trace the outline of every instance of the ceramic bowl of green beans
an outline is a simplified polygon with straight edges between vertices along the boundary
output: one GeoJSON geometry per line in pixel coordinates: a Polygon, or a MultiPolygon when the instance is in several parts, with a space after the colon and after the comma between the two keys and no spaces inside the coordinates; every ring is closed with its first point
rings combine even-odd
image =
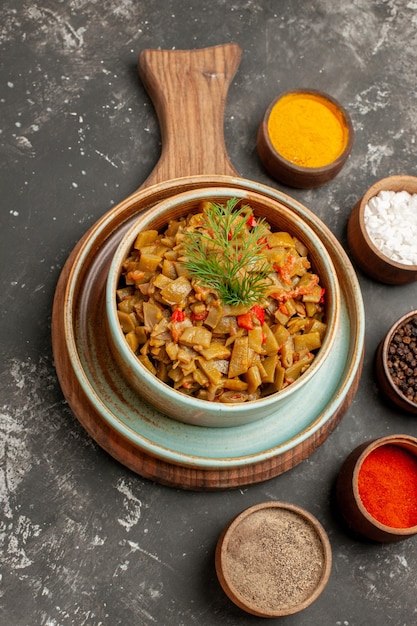
{"type": "Polygon", "coordinates": [[[259,193],[238,188],[209,187],[185,192],[162,201],[143,213],[123,237],[110,265],[106,291],[106,317],[109,343],[115,362],[138,397],[165,415],[189,424],[213,427],[239,426],[277,414],[290,421],[292,411],[301,412],[311,401],[319,377],[326,377],[326,367],[333,368],[329,357],[340,326],[340,287],[331,257],[317,234],[290,208],[259,193]]]}

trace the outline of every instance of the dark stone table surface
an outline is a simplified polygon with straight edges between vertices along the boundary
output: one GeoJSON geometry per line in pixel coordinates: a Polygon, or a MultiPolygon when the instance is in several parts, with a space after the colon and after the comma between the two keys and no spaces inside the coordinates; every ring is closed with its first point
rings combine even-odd
{"type": "Polygon", "coordinates": [[[314,211],[346,246],[346,224],[354,204],[375,180],[393,174],[416,174],[417,91],[417,2],[397,0],[338,2],[327,0],[214,0],[205,3],[194,0],[3,0],[0,9],[1,308],[0,523],[0,620],[9,626],[203,626],[264,624],[264,619],[247,615],[230,603],[218,584],[214,568],[214,550],[219,533],[233,516],[248,506],[273,499],[289,501],[311,511],[327,530],[333,549],[332,578],[320,598],[304,612],[269,623],[303,626],[411,626],[417,624],[417,541],[413,539],[397,544],[374,544],[354,538],[342,527],[332,504],[332,488],[343,459],[359,442],[396,432],[417,435],[417,420],[388,406],[380,394],[373,372],[374,351],[392,322],[417,306],[417,284],[389,288],[358,273],[366,309],[366,347],[363,373],[355,399],[337,429],[315,453],[288,473],[258,485],[213,493],[183,491],[155,484],[125,468],[100,448],[85,432],[64,400],[54,369],[50,333],[52,301],[60,270],[77,241],[97,219],[140,186],[159,159],[160,135],[154,109],[136,73],[137,57],[143,48],[190,49],[237,41],[244,55],[229,91],[225,117],[225,138],[230,159],[241,175],[285,191],[314,211]],[[270,178],[261,167],[256,150],[256,131],[266,106],[281,91],[299,86],[319,88],[337,97],[351,114],[356,138],[349,161],[335,180],[315,190],[288,189],[270,178]]]}

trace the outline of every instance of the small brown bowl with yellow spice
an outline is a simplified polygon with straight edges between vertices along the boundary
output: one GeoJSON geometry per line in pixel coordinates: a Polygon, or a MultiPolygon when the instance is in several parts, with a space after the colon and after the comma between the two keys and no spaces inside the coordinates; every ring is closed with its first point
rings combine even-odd
{"type": "Polygon", "coordinates": [[[353,450],[344,461],[337,478],[336,491],[338,507],[348,527],[356,534],[370,540],[383,543],[400,541],[417,534],[417,438],[404,434],[394,434],[362,443],[353,450]]]}
{"type": "Polygon", "coordinates": [[[258,130],[257,143],[258,154],[265,168],[272,177],[289,186],[297,188],[313,188],[328,182],[338,174],[344,165],[352,149],[354,136],[352,121],[346,110],[331,96],[318,90],[302,89],[283,93],[272,102],[267,109],[258,130]]]}
{"type": "MultiPolygon", "coordinates": [[[[280,412],[284,414],[289,401],[324,369],[338,332],[340,321],[340,288],[333,262],[321,240],[303,220],[287,207],[258,193],[237,188],[210,187],[184,192],[157,204],[140,216],[121,241],[109,270],[106,292],[106,314],[109,344],[115,360],[124,377],[141,398],[164,414],[183,422],[195,425],[221,427],[246,424],[280,412]]],[[[306,396],[300,403],[300,412],[307,400],[306,396]]]]}
{"type": "Polygon", "coordinates": [[[294,505],[281,502],[272,501],[253,506],[243,511],[233,519],[220,536],[216,547],[215,560],[216,572],[222,588],[232,602],[245,611],[256,616],[271,618],[295,614],[307,608],[318,598],[325,588],[330,577],[332,560],[331,546],[326,532],[318,520],[306,510],[294,505]]]}
{"type": "Polygon", "coordinates": [[[410,414],[417,415],[417,310],[413,310],[399,318],[391,327],[377,348],[375,361],[377,381],[382,392],[386,398],[398,408],[410,414]]]}
{"type": "Polygon", "coordinates": [[[405,175],[397,175],[384,178],[374,183],[356,204],[349,218],[347,234],[349,247],[354,261],[361,270],[370,277],[385,284],[396,285],[410,283],[417,280],[417,249],[415,241],[417,230],[417,177],[405,175]]]}

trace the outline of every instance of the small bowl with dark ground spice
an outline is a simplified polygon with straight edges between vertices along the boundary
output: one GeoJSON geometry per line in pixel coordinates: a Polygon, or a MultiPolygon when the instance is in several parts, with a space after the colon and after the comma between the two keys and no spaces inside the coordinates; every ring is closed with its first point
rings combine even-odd
{"type": "Polygon", "coordinates": [[[379,345],[376,354],[376,373],[379,386],[385,397],[402,410],[412,414],[417,414],[417,310],[413,310],[399,319],[390,329],[379,345]]]}
{"type": "Polygon", "coordinates": [[[218,579],[227,596],[239,607],[249,613],[262,617],[279,617],[296,613],[306,608],[317,599],[324,589],[330,576],[332,558],[330,542],[324,529],[315,517],[300,507],[290,504],[274,501],[256,505],[240,513],[225,529],[219,539],[216,549],[215,563],[218,579]]]}
{"type": "Polygon", "coordinates": [[[259,156],[265,168],[272,177],[289,186],[297,188],[313,188],[328,182],[338,174],[347,160],[353,146],[354,132],[350,116],[335,98],[318,90],[308,89],[300,89],[283,93],[269,105],[260,124],[257,137],[257,148],[259,156]]]}
{"type": "Polygon", "coordinates": [[[417,439],[408,435],[396,434],[365,442],[354,449],[344,462],[338,476],[336,488],[337,503],[340,511],[349,528],[362,537],[378,542],[395,542],[411,537],[417,533],[417,439]]]}
{"type": "Polygon", "coordinates": [[[410,283],[417,280],[417,249],[415,243],[417,232],[417,177],[404,175],[397,175],[384,178],[374,183],[357,203],[353,209],[348,222],[347,235],[350,252],[357,266],[370,277],[382,283],[393,285],[410,283]]]}

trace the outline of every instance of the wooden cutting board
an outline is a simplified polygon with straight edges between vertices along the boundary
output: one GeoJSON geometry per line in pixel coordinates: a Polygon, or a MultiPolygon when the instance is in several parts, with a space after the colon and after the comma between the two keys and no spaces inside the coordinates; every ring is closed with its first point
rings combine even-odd
{"type": "Polygon", "coordinates": [[[64,394],[74,414],[93,439],[106,451],[125,466],[147,478],[176,488],[207,490],[226,489],[264,481],[287,471],[312,454],[329,436],[340,421],[355,395],[362,367],[364,330],[361,295],[356,276],[344,251],[325,225],[304,207],[284,194],[240,178],[230,162],[225,145],[223,127],[227,91],[240,61],[241,51],[236,44],[196,50],[182,51],[144,50],[139,57],[139,74],[154,104],[161,128],[162,152],[154,170],[139,189],[96,222],[74,248],[61,273],[55,293],[52,320],[52,343],[57,374],[64,394]],[[117,373],[107,349],[102,314],[107,273],[112,256],[121,238],[137,214],[165,198],[177,193],[201,187],[220,186],[249,188],[253,185],[266,194],[271,195],[301,214],[320,235],[327,247],[338,272],[348,310],[349,343],[343,375],[332,397],[329,416],[322,422],[317,415],[311,420],[319,425],[306,431],[305,437],[294,445],[278,447],[260,460],[214,464],[203,462],[198,456],[185,462],[145,448],[117,417],[106,418],[112,410],[111,394],[118,394],[117,373]]]}

